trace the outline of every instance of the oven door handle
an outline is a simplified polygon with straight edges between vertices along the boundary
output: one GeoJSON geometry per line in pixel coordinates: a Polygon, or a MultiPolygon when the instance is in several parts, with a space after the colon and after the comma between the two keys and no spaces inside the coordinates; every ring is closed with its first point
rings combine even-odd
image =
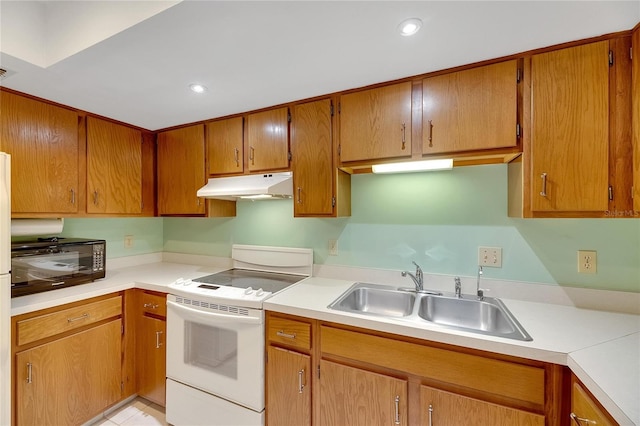
{"type": "Polygon", "coordinates": [[[185,306],[172,301],[168,300],[167,305],[170,309],[174,309],[178,314],[184,317],[187,316],[196,320],[200,319],[231,323],[254,324],[258,325],[263,323],[262,318],[246,317],[238,315],[229,315],[202,311],[185,306]]]}

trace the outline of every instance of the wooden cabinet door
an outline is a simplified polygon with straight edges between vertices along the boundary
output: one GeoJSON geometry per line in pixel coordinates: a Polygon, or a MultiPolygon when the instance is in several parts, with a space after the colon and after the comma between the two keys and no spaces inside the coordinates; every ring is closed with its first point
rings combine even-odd
{"type": "Polygon", "coordinates": [[[16,382],[16,424],[21,425],[78,425],[86,422],[120,399],[121,395],[121,320],[118,319],[73,335],[16,354],[15,360],[16,382]]]}
{"type": "Polygon", "coordinates": [[[517,123],[517,60],[504,62],[423,79],[423,154],[469,151],[513,147],[517,145],[516,127],[517,123]]]}
{"type": "Polygon", "coordinates": [[[341,163],[357,161],[405,157],[411,157],[411,141],[412,127],[411,122],[412,86],[410,82],[397,84],[343,95],[340,99],[340,159],[341,163]]]}
{"type": "Polygon", "coordinates": [[[269,110],[248,115],[247,120],[248,158],[248,167],[250,172],[272,170],[281,170],[289,168],[289,118],[288,108],[285,107],[277,109],[269,110]]]}
{"type": "Polygon", "coordinates": [[[332,154],[331,103],[329,99],[297,105],[293,108],[291,130],[291,143],[294,196],[294,216],[331,216],[333,212],[334,182],[333,177],[335,173],[332,154]]]}
{"type": "Polygon", "coordinates": [[[209,168],[208,175],[230,174],[243,173],[243,117],[236,117],[230,119],[215,121],[206,124],[206,131],[207,151],[209,168]]]}
{"type": "Polygon", "coordinates": [[[571,398],[571,413],[570,417],[573,424],[588,425],[613,426],[617,424],[608,416],[573,377],[572,383],[571,398]]]}
{"type": "Polygon", "coordinates": [[[205,213],[205,202],[196,196],[197,190],[206,184],[205,167],[204,125],[195,125],[187,127],[161,132],[157,135],[158,211],[158,215],[201,215],[205,213]]]}
{"type": "Polygon", "coordinates": [[[142,136],[139,130],[93,117],[87,117],[87,213],[130,214],[140,214],[142,210],[142,136]]]}
{"type": "Polygon", "coordinates": [[[267,373],[267,405],[266,409],[267,421],[268,425],[299,426],[311,425],[311,365],[310,356],[279,348],[268,346],[267,373]]]}
{"type": "Polygon", "coordinates": [[[78,213],[79,165],[78,114],[74,111],[6,92],[0,92],[0,141],[3,150],[12,155],[12,213],[78,213]]]}
{"type": "Polygon", "coordinates": [[[138,395],[162,406],[165,406],[166,352],[166,320],[140,315],[136,333],[137,338],[136,347],[136,366],[136,374],[138,386],[138,395]]]}
{"type": "Polygon", "coordinates": [[[320,425],[333,426],[345,425],[358,426],[407,425],[407,405],[408,386],[407,381],[339,364],[321,359],[320,366],[320,425]]]}
{"type": "Polygon", "coordinates": [[[420,394],[421,424],[425,426],[455,426],[464,425],[485,426],[545,426],[545,420],[544,416],[471,398],[421,385],[420,394]]]}
{"type": "Polygon", "coordinates": [[[633,136],[633,201],[634,217],[640,216],[640,26],[633,32],[632,45],[632,104],[633,118],[632,116],[633,136]]]}
{"type": "Polygon", "coordinates": [[[533,211],[547,211],[602,212],[608,210],[609,136],[609,41],[602,41],[532,56],[531,74],[532,94],[531,140],[532,182],[531,205],[533,211]]]}

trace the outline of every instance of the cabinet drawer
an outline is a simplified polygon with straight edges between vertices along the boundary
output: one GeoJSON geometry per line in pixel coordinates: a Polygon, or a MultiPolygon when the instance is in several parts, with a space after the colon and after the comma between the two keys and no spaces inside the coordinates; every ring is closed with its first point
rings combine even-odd
{"type": "Polygon", "coordinates": [[[616,424],[600,407],[599,405],[580,384],[574,379],[572,384],[571,399],[571,417],[575,423],[584,424],[594,424],[606,426],[612,426],[616,424]]]}
{"type": "Polygon", "coordinates": [[[311,345],[311,325],[308,323],[283,318],[273,317],[269,317],[267,337],[271,342],[275,342],[303,349],[310,349],[311,345]]]}
{"type": "Polygon", "coordinates": [[[142,292],[140,299],[140,306],[144,315],[147,313],[159,316],[166,317],[166,295],[157,294],[142,292]]]}
{"type": "Polygon", "coordinates": [[[17,345],[19,346],[71,330],[72,330],[109,318],[117,316],[122,314],[122,301],[121,296],[116,296],[111,298],[94,302],[23,320],[17,321],[17,345]]]}

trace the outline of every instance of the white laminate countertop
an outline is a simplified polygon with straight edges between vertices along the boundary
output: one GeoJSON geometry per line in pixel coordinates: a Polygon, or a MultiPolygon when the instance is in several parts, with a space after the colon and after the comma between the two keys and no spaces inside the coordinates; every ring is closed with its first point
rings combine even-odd
{"type": "MultiPolygon", "coordinates": [[[[355,326],[374,330],[559,364],[568,366],[620,424],[640,426],[640,316],[575,308],[570,306],[501,299],[533,339],[531,343],[444,328],[427,323],[414,323],[397,319],[381,319],[372,316],[353,314],[331,310],[326,308],[355,282],[317,277],[309,277],[264,301],[264,309],[355,326]]],[[[106,278],[93,283],[11,299],[11,315],[13,316],[130,288],[139,288],[167,292],[167,286],[178,278],[194,278],[227,269],[229,265],[220,264],[204,266],[183,263],[155,262],[140,265],[109,269],[106,278]]]]}

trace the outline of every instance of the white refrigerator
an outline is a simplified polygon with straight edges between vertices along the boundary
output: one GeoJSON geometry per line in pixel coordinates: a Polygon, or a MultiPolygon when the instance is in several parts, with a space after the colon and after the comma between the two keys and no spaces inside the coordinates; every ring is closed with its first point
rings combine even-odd
{"type": "Polygon", "coordinates": [[[10,347],[11,295],[10,291],[11,277],[10,272],[11,264],[10,253],[11,229],[10,225],[11,217],[11,181],[10,156],[0,151],[0,425],[9,425],[11,416],[11,356],[10,347]]]}

